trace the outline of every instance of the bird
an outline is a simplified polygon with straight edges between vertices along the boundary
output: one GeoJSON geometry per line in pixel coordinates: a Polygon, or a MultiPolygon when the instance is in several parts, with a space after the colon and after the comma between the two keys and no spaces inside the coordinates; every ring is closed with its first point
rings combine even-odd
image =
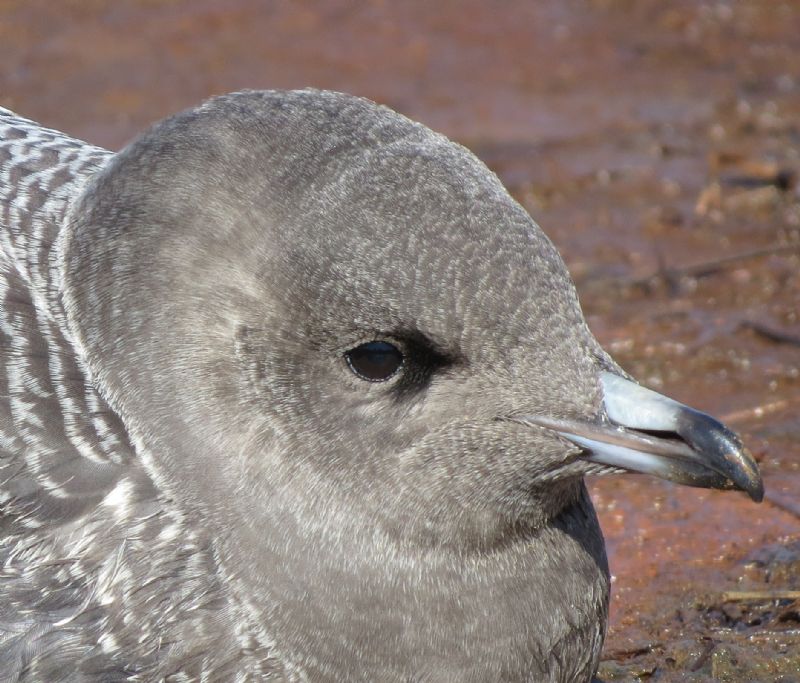
{"type": "Polygon", "coordinates": [[[757,465],[737,435],[713,418],[635,383],[601,347],[585,323],[574,285],[554,245],[490,170],[466,148],[382,105],[352,95],[309,89],[246,91],[220,96],[154,125],[116,154],[0,109],[0,672],[9,681],[589,681],[596,672],[607,625],[609,569],[601,530],[583,478],[634,470],[692,486],[746,491],[757,502],[764,492],[757,465]]]}

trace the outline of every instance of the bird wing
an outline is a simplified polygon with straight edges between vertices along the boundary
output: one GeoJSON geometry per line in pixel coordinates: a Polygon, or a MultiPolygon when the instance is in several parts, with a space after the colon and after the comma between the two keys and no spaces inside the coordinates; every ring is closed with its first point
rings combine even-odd
{"type": "Polygon", "coordinates": [[[262,643],[255,642],[228,600],[208,536],[165,499],[143,466],[121,420],[98,391],[72,341],[61,302],[59,231],[69,229],[69,211],[93,176],[115,155],[0,109],[0,673],[0,679],[18,681],[160,680],[170,676],[231,681],[243,668],[258,675],[257,680],[284,680],[282,665],[262,643]]]}
{"type": "Polygon", "coordinates": [[[65,674],[55,668],[86,652],[88,638],[63,627],[91,601],[93,571],[81,559],[79,535],[87,533],[86,522],[104,500],[113,500],[113,492],[126,484],[134,452],[121,421],[94,389],[70,341],[58,298],[59,272],[55,245],[71,204],[88,181],[113,155],[109,152],[86,144],[0,109],[0,565],[0,670],[14,672],[21,679],[56,680],[65,674]]]}
{"type": "Polygon", "coordinates": [[[134,452],[122,423],[90,383],[69,339],[59,300],[59,272],[55,243],[71,203],[96,171],[113,155],[0,109],[0,315],[0,499],[3,503],[4,527],[13,515],[15,523],[32,528],[71,521],[99,503],[118,483],[124,465],[133,461],[134,452]]]}

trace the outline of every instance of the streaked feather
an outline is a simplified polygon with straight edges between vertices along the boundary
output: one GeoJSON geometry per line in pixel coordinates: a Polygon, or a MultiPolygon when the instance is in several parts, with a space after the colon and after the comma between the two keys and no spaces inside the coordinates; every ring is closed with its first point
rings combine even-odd
{"type": "Polygon", "coordinates": [[[93,176],[114,155],[0,109],[0,666],[0,679],[13,681],[234,680],[282,679],[268,654],[241,627],[235,628],[236,610],[227,604],[208,542],[163,500],[136,458],[123,424],[93,386],[70,340],[59,298],[58,231],[68,229],[69,208],[93,176]],[[247,667],[253,678],[238,674],[247,667]]]}

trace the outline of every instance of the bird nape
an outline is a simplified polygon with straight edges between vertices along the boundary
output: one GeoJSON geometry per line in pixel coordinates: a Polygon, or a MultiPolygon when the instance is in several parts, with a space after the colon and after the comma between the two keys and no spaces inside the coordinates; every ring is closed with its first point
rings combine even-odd
{"type": "Polygon", "coordinates": [[[596,669],[606,628],[609,577],[602,535],[583,481],[584,474],[634,470],[695,486],[740,489],[759,501],[763,490],[758,468],[735,434],[712,418],[639,386],[601,349],[584,322],[573,284],[554,246],[489,170],[470,151],[380,105],[333,91],[250,91],[220,97],[157,124],[116,155],[0,110],[0,505],[0,669],[13,680],[589,681],[596,669]]]}

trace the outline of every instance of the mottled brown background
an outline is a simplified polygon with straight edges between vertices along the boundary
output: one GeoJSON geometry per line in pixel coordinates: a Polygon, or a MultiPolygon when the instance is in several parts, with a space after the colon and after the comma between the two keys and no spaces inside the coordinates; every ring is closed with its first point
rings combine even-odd
{"type": "Polygon", "coordinates": [[[717,2],[646,0],[259,2],[255,0],[0,0],[0,104],[97,144],[118,148],[150,122],[213,94],[237,89],[316,86],[353,92],[386,103],[471,147],[493,168],[557,243],[573,273],[592,329],[619,361],[643,382],[726,419],[742,432],[763,466],[769,497],[758,507],[739,494],[680,489],[663,482],[630,475],[592,483],[607,538],[614,581],[611,629],[601,673],[605,680],[704,681],[800,681],[800,607],[787,591],[800,589],[800,199],[796,179],[800,166],[800,2],[771,0],[717,2]],[[778,597],[748,597],[743,591],[774,591],[778,597]]]}

